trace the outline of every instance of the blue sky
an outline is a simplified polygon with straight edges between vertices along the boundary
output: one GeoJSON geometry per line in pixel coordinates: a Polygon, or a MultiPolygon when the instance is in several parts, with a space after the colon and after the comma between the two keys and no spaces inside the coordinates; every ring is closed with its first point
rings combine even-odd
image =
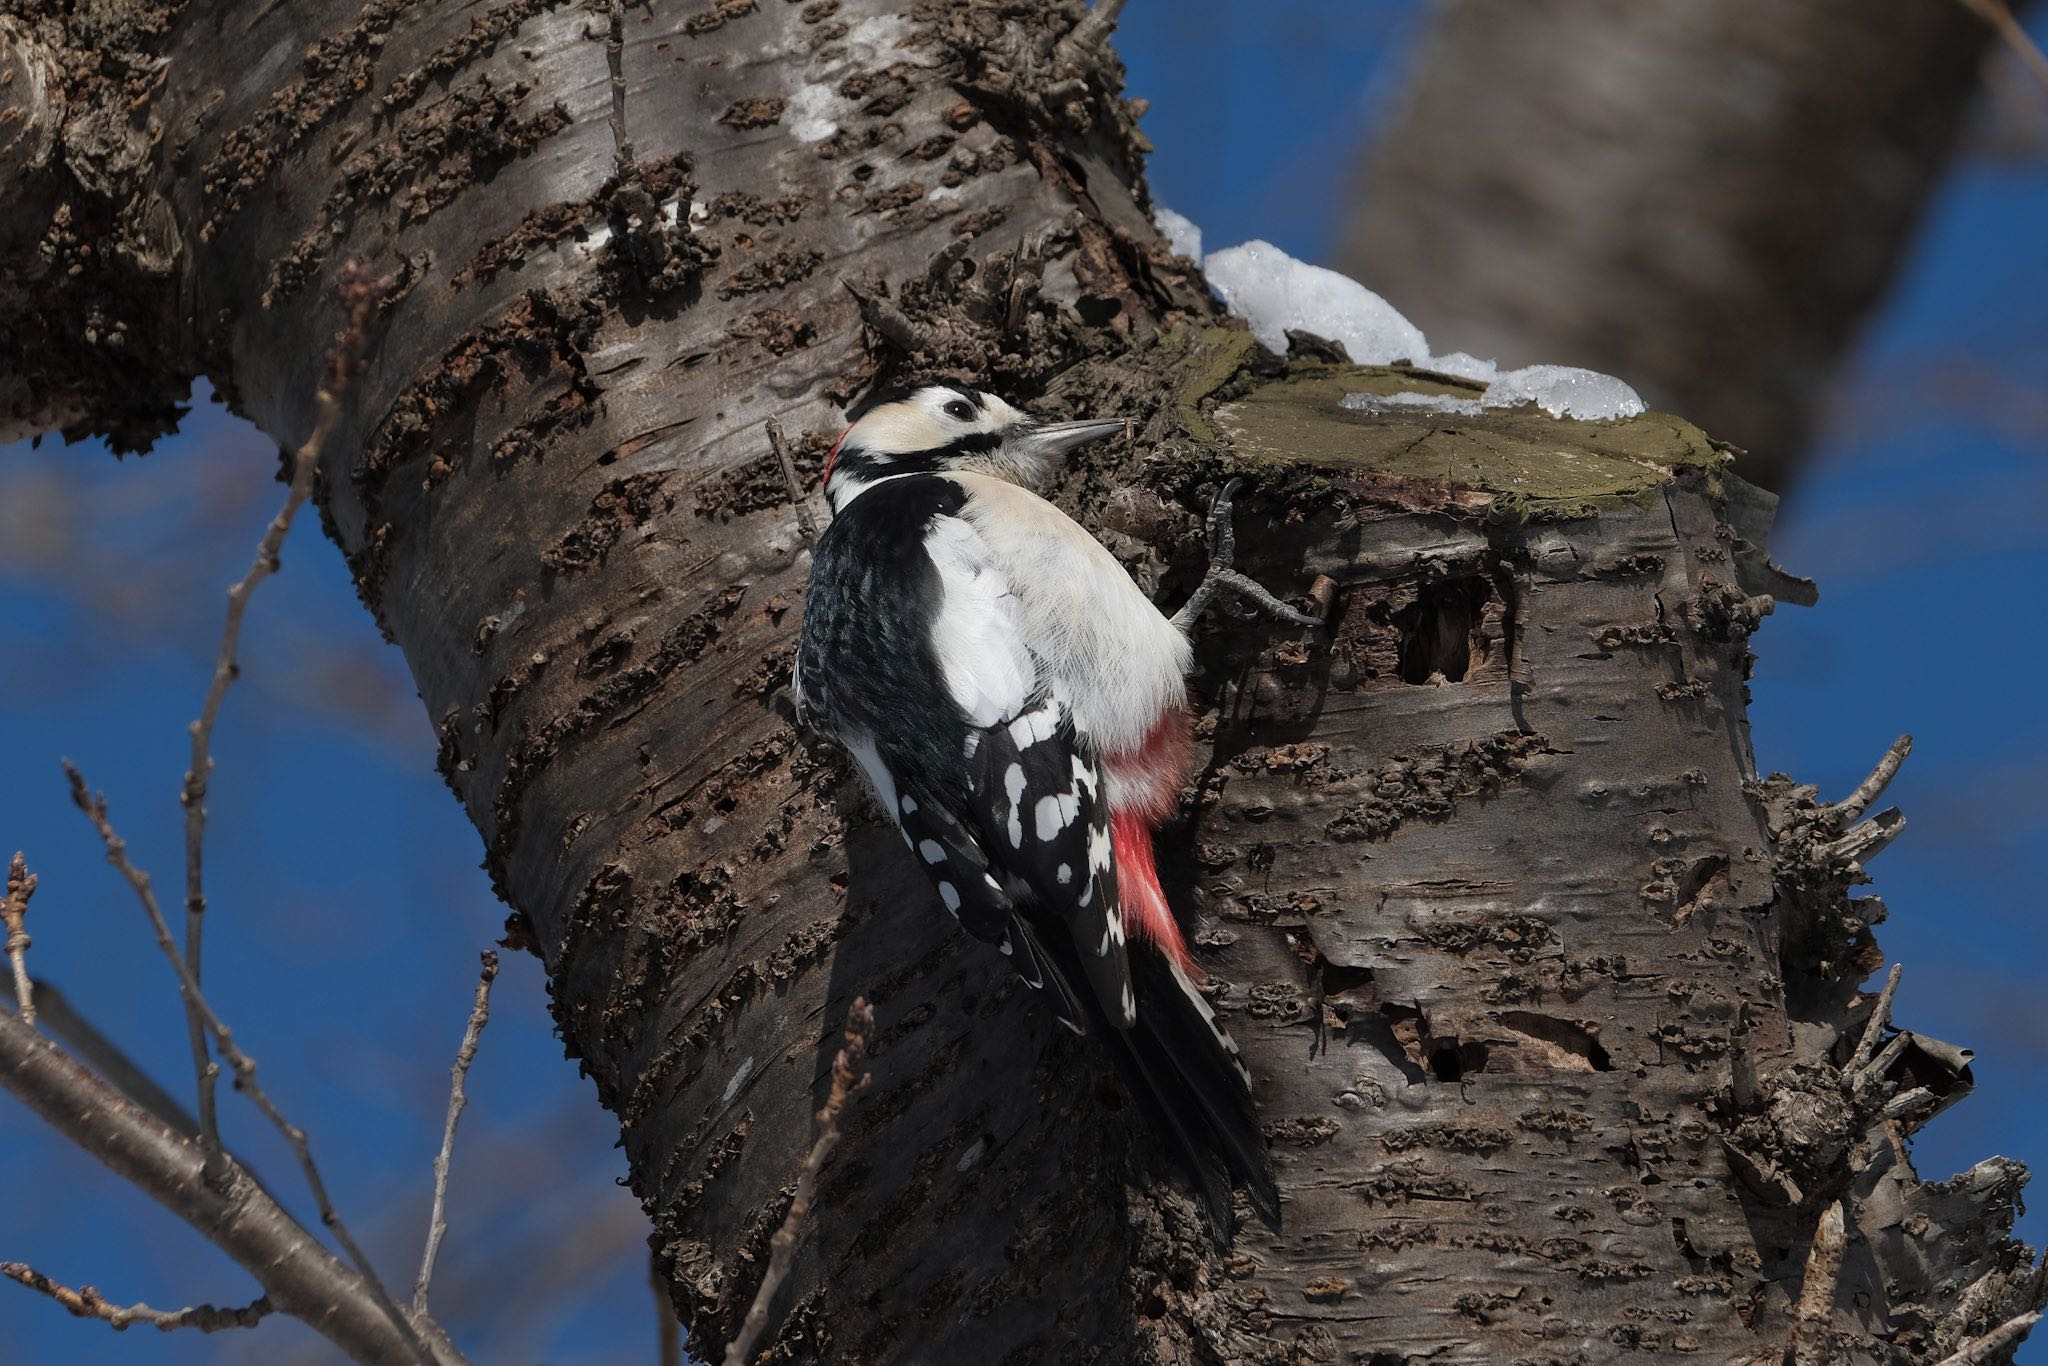
{"type": "MultiPolygon", "coordinates": [[[[1915,1146],[1922,1173],[1943,1176],[1996,1151],[2048,1168],[2048,1104],[2038,1083],[2048,1051],[2048,932],[2031,862],[2048,848],[2040,585],[2048,575],[2048,272],[2048,158],[2022,160],[1967,159],[1947,182],[1903,282],[1840,384],[1820,463],[1786,508],[1775,546],[1779,561],[1822,582],[1820,607],[1781,610],[1760,633],[1753,719],[1759,762],[1842,794],[1901,730],[1918,746],[1892,791],[1910,827],[1874,867],[1893,919],[1878,932],[1888,956],[1907,965],[1897,1013],[1903,1024],[1976,1049],[1980,1092],[1935,1122],[1915,1146]]],[[[432,770],[433,741],[402,663],[356,604],[340,558],[309,517],[287,545],[285,573],[259,593],[216,747],[208,975],[212,995],[289,1113],[309,1129],[338,1205],[396,1284],[409,1284],[420,1242],[447,1078],[482,949],[504,918],[481,873],[479,838],[432,770]]],[[[30,961],[176,1092],[190,1086],[175,989],[135,906],[65,797],[59,755],[77,760],[160,885],[179,883],[184,728],[202,698],[227,582],[240,573],[280,493],[273,447],[203,402],[180,434],[146,458],[116,462],[95,446],[0,450],[0,855],[22,847],[41,876],[30,961]]],[[[459,1145],[438,1305],[477,1361],[564,1365],[653,1357],[644,1232],[609,1122],[553,1037],[535,960],[508,954],[459,1145]]],[[[1119,39],[1135,93],[1150,98],[1156,195],[1200,224],[1212,248],[1258,235],[1312,260],[1334,239],[1333,213],[1415,30],[1413,3],[1155,1],[1130,7],[1119,39]]],[[[197,1238],[0,1100],[0,1252],[117,1298],[169,1305],[252,1296],[246,1277],[197,1238]]],[[[317,1338],[280,1320],[249,1336],[113,1334],[0,1284],[0,1353],[16,1365],[329,1361],[317,1338]]],[[[281,1191],[296,1192],[288,1156],[236,1097],[223,1096],[231,1140],[281,1191]]],[[[2038,1243],[2048,1222],[2030,1215],[2022,1231],[2038,1243]]]]}

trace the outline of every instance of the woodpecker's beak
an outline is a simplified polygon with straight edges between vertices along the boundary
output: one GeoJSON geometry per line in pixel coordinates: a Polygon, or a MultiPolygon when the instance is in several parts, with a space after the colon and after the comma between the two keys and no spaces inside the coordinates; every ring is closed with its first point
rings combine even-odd
{"type": "Polygon", "coordinates": [[[1112,418],[1039,424],[1017,440],[1027,454],[1048,459],[1062,455],[1087,443],[1129,430],[1131,419],[1112,418]]]}

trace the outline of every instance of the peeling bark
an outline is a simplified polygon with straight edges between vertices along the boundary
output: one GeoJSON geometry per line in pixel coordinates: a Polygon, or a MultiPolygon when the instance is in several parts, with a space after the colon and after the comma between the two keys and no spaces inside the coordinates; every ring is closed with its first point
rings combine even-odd
{"type": "MultiPolygon", "coordinates": [[[[1857,1063],[1877,906],[1847,897],[1873,842],[1790,780],[1757,781],[1743,717],[1748,631],[1795,582],[1763,558],[1759,506],[1696,427],[1662,414],[1606,425],[1503,412],[1445,427],[1339,409],[1350,390],[1459,392],[1454,379],[1261,355],[1152,230],[1114,57],[1070,35],[1079,5],[732,0],[627,15],[625,153],[613,133],[603,17],[566,3],[134,7],[118,43],[89,49],[85,20],[32,5],[11,21],[69,70],[74,103],[127,94],[122,179],[72,129],[25,165],[50,192],[0,214],[0,242],[35,241],[76,200],[111,234],[67,294],[9,293],[4,338],[65,334],[41,364],[90,429],[139,446],[173,419],[154,399],[199,373],[281,441],[303,433],[333,310],[321,272],[357,256],[397,281],[319,480],[324,519],[438,722],[440,768],[483,834],[514,942],[542,956],[563,1040],[615,1114],[659,1260],[700,1355],[716,1356],[745,1311],[804,1153],[848,1003],[874,1002],[873,1087],[849,1113],[765,1357],[780,1362],[1622,1360],[1651,1350],[1781,1358],[1815,1220],[1839,1198],[1850,1230],[1831,1339],[1848,1360],[1932,1361],[2041,1298],[2027,1250],[2006,1239],[2021,1172],[1999,1161],[1937,1186],[1912,1175],[1903,1136],[1969,1085],[1959,1054],[1903,1032],[1857,1063]],[[1140,439],[1068,470],[1057,492],[1167,601],[1194,582],[1200,509],[1226,472],[1251,476],[1240,514],[1245,567],[1270,584],[1337,583],[1328,637],[1209,627],[1195,683],[1205,760],[1161,857],[1269,1117],[1288,1221],[1219,1253],[1088,1042],[1070,1039],[944,916],[840,758],[793,730],[783,698],[808,551],[765,421],[783,424],[797,473],[814,478],[845,400],[872,381],[969,376],[1049,412],[1131,414],[1140,439]],[[93,300],[135,319],[116,367],[77,326],[93,300]],[[177,245],[159,277],[116,260],[159,218],[177,245]]],[[[10,289],[42,267],[17,250],[0,261],[10,289]]]]}

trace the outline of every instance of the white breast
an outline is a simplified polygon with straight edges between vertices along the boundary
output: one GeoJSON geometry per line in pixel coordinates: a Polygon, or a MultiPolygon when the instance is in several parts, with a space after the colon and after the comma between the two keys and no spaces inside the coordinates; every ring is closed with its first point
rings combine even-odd
{"type": "Polygon", "coordinates": [[[1063,687],[1078,725],[1107,757],[1139,748],[1162,716],[1185,704],[1185,677],[1192,653],[1187,639],[1148,600],[1106,548],[1054,506],[1024,488],[986,475],[953,475],[970,496],[961,514],[1002,569],[1014,600],[1022,636],[1063,687]]]}

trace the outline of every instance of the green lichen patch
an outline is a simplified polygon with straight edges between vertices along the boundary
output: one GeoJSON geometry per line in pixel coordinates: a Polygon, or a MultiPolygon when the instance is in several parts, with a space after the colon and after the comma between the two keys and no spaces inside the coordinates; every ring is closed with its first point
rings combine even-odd
{"type": "Polygon", "coordinates": [[[1346,395],[1408,392],[1471,399],[1483,392],[1483,386],[1449,376],[1405,368],[1295,364],[1286,376],[1213,409],[1206,424],[1239,460],[1402,481],[1440,481],[1454,489],[1490,495],[1497,513],[1546,518],[1589,516],[1603,503],[1633,498],[1664,484],[1686,466],[1717,473],[1729,460],[1699,428],[1679,418],[1658,412],[1610,422],[1554,418],[1532,405],[1465,415],[1431,412],[1371,413],[1342,407],[1346,395]]]}

